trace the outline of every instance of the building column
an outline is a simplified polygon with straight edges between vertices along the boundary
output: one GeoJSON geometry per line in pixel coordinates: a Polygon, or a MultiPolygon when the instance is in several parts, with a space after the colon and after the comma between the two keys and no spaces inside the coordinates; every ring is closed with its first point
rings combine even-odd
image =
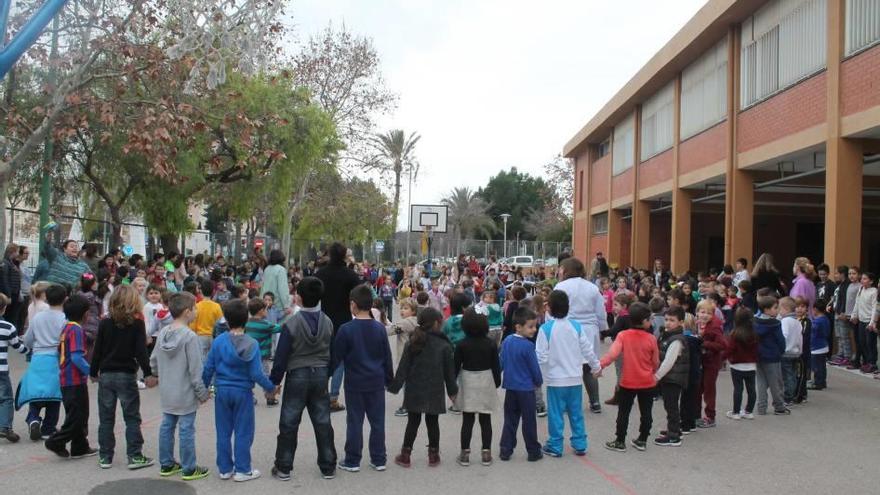
{"type": "Polygon", "coordinates": [[[608,244],[605,256],[609,264],[615,263],[621,266],[621,259],[622,231],[624,227],[623,222],[623,213],[619,210],[609,208],[608,213],[608,225],[607,240],[608,244]]]}
{"type": "Polygon", "coordinates": [[[632,214],[631,253],[631,266],[638,268],[643,268],[647,269],[651,267],[649,250],[650,244],[650,219],[651,213],[650,203],[638,199],[634,199],[632,214]]]}
{"type": "Polygon", "coordinates": [[[691,233],[692,211],[692,198],[690,192],[684,189],[674,188],[672,199],[671,230],[671,249],[670,270],[676,274],[684,273],[691,269],[690,263],[691,259],[691,233]]]}

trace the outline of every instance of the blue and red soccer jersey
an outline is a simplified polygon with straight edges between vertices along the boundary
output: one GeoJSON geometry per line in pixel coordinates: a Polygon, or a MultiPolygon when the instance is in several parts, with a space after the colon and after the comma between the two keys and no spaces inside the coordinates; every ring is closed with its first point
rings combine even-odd
{"type": "Polygon", "coordinates": [[[62,387],[66,387],[82,385],[86,384],[89,376],[89,365],[85,358],[86,350],[84,333],[79,323],[70,321],[65,326],[60,336],[59,353],[60,383],[62,387]]]}

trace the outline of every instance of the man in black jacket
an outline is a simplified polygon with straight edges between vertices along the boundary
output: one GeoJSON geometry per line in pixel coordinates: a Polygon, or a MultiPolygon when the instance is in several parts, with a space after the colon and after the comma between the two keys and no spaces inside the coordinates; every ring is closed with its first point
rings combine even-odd
{"type": "MultiPolygon", "coordinates": [[[[341,325],[349,322],[352,318],[350,307],[350,292],[361,282],[355,272],[346,266],[347,249],[342,243],[334,242],[328,250],[329,261],[327,265],[319,269],[315,276],[323,282],[324,292],[321,302],[321,309],[329,317],[333,324],[333,333],[334,339],[341,325]]],[[[343,377],[344,369],[340,365],[333,374],[330,387],[331,412],[337,412],[346,409],[338,400],[343,377]]]]}

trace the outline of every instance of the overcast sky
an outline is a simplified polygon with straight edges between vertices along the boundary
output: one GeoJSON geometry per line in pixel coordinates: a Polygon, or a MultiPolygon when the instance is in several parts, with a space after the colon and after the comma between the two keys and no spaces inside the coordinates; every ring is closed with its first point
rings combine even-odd
{"type": "MultiPolygon", "coordinates": [[[[636,71],[696,13],[706,0],[673,0],[665,3],[652,0],[506,0],[295,0],[291,6],[295,32],[301,39],[322,29],[328,22],[345,23],[352,32],[372,37],[379,52],[388,86],[401,97],[396,112],[382,122],[383,128],[399,128],[423,135],[416,151],[423,168],[412,201],[437,204],[453,187],[468,186],[475,189],[484,185],[493,174],[513,166],[540,176],[543,165],[560,152],[564,144],[634,75],[636,71]]],[[[401,228],[407,224],[406,204],[401,204],[401,228]]]]}

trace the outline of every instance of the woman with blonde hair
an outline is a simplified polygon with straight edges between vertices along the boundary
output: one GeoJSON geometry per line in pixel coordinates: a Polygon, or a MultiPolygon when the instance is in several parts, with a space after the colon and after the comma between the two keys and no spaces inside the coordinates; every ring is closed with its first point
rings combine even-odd
{"type": "Polygon", "coordinates": [[[779,272],[774,265],[773,256],[769,253],[763,253],[758,259],[754,266],[751,276],[752,287],[755,293],[759,292],[762,288],[769,288],[776,293],[777,297],[783,296],[786,292],[779,272]]]}
{"type": "Polygon", "coordinates": [[[144,456],[142,452],[143,440],[141,429],[140,400],[137,373],[140,368],[148,384],[153,385],[146,343],[146,331],[142,311],[143,305],[137,290],[129,285],[121,285],[114,290],[109,301],[109,316],[99,323],[90,369],[91,378],[98,381],[98,402],[99,424],[98,434],[99,450],[99,466],[104,469],[112,468],[116,440],[114,431],[117,402],[120,402],[125,425],[125,435],[127,447],[127,467],[132,470],[147,467],[153,464],[153,459],[144,456]]]}
{"type": "Polygon", "coordinates": [[[816,300],[817,291],[813,281],[815,276],[815,270],[809,259],[805,257],[799,257],[795,259],[793,267],[793,274],[795,277],[789,296],[795,299],[799,297],[807,301],[807,305],[810,317],[814,315],[813,310],[816,300]]]}

